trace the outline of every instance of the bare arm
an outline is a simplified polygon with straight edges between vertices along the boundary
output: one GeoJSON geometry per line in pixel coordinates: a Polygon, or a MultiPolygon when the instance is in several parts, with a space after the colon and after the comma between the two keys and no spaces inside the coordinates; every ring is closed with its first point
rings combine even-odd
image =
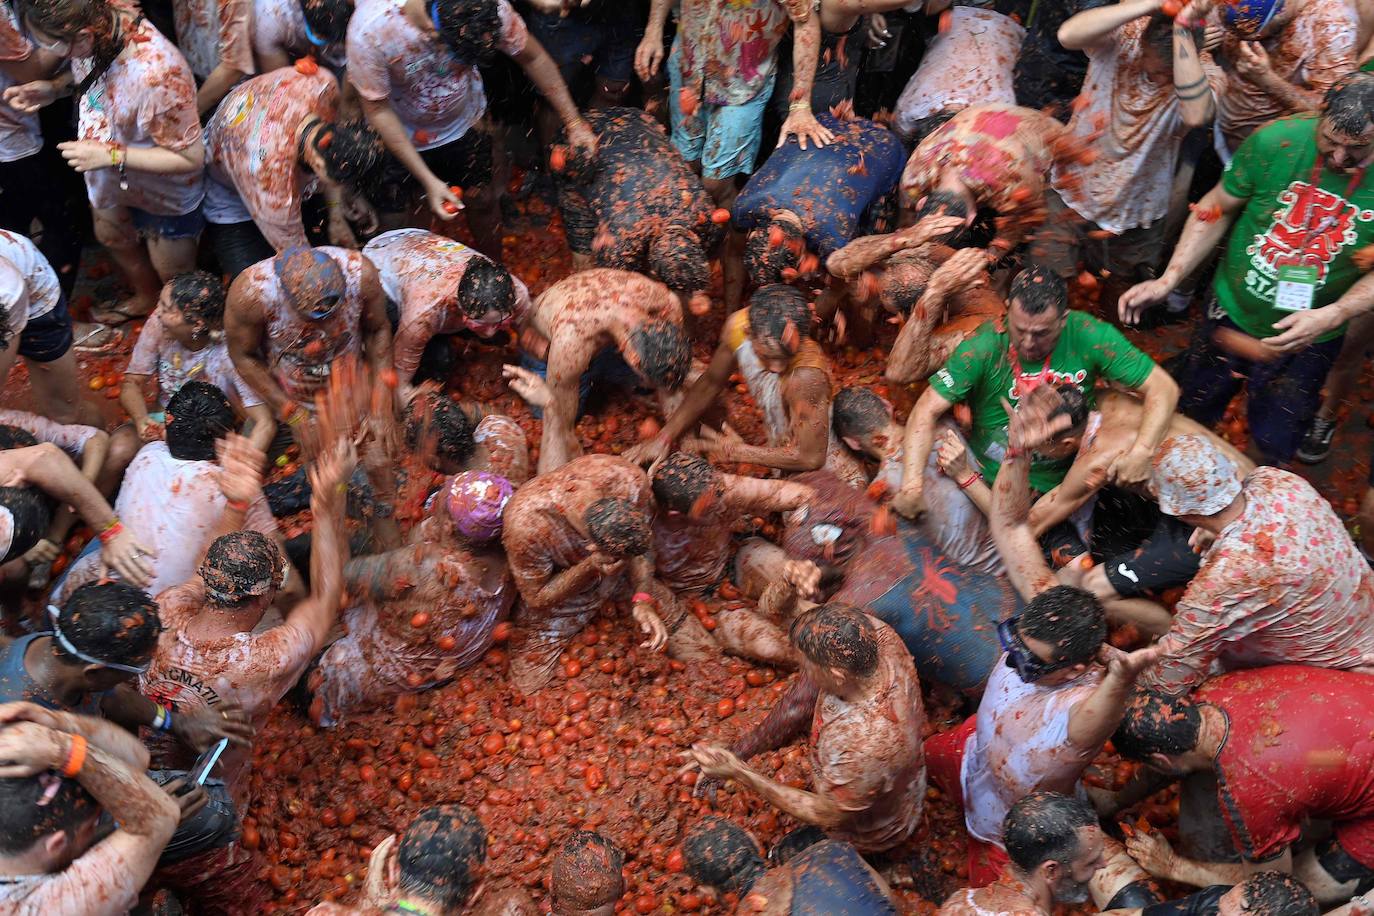
{"type": "Polygon", "coordinates": [[[207,113],[213,111],[231,88],[240,80],[250,75],[246,72],[238,69],[221,60],[197,91],[196,98],[197,112],[203,119],[207,113]]]}
{"type": "Polygon", "coordinates": [[[576,142],[576,134],[589,130],[569,92],[557,65],[539,42],[531,34],[520,52],[513,57],[552,109],[557,114],[567,130],[570,142],[576,142]]]}
{"type": "Polygon", "coordinates": [[[812,500],[815,494],[811,487],[786,480],[763,479],[726,474],[722,474],[727,498],[732,506],[743,512],[754,513],[788,512],[796,509],[812,500]]]}
{"type": "Polygon", "coordinates": [[[1063,23],[1058,32],[1059,43],[1067,50],[1086,50],[1107,39],[1117,28],[1143,16],[1149,15],[1161,9],[1162,0],[1127,0],[1113,5],[1099,7],[1081,12],[1071,17],[1063,23]]]}
{"type": "Polygon", "coordinates": [[[710,364],[687,392],[677,410],[666,421],[660,436],[671,445],[696,423],[704,412],[714,403],[725,388],[736,365],[735,353],[723,339],[714,352],[710,364]]]}
{"type": "Polygon", "coordinates": [[[126,372],[122,380],[119,400],[121,405],[128,414],[136,430],[141,434],[144,429],[150,421],[144,394],[143,387],[151,376],[147,375],[138,375],[126,372]]]}
{"type": "Polygon", "coordinates": [[[387,99],[373,100],[359,95],[360,102],[366,120],[380,138],[387,149],[411,174],[424,190],[432,213],[443,220],[453,220],[461,206],[461,202],[444,181],[437,177],[423,160],[398,116],[387,99]]]}
{"type": "Polygon", "coordinates": [[[641,81],[646,82],[655,75],[664,57],[664,33],[672,0],[651,0],[650,10],[643,37],[636,51],[634,60],[636,73],[641,81]]]}
{"type": "Polygon", "coordinates": [[[586,367],[586,360],[573,358],[566,354],[566,347],[559,343],[551,348],[547,369],[547,381],[551,396],[544,410],[538,467],[538,473],[547,473],[560,467],[583,453],[575,431],[579,398],[580,379],[586,367]]]}
{"type": "Polygon", "coordinates": [[[541,586],[527,580],[521,582],[521,594],[527,607],[536,611],[543,611],[556,607],[572,595],[584,590],[602,572],[597,564],[598,554],[594,553],[573,566],[548,577],[541,586]]]}
{"type": "Polygon", "coordinates": [[[1128,654],[1104,644],[1098,657],[1106,666],[1106,673],[1091,695],[1075,707],[1069,720],[1068,733],[1069,741],[1078,748],[1095,750],[1102,746],[1116,730],[1124,714],[1126,705],[1141,672],[1158,660],[1163,651],[1159,646],[1152,646],[1128,654]]]}
{"type": "Polygon", "coordinates": [[[1262,862],[1243,861],[1235,863],[1205,862],[1183,856],[1176,852],[1162,835],[1155,833],[1138,832],[1126,840],[1127,850],[1140,865],[1154,876],[1198,887],[1204,887],[1221,884],[1233,885],[1242,883],[1249,876],[1261,871],[1278,871],[1292,875],[1294,862],[1291,847],[1275,858],[1262,862]]]}
{"type": "Polygon", "coordinates": [[[203,168],[204,154],[204,146],[198,142],[180,150],[173,150],[162,147],[132,147],[125,149],[126,169],[165,175],[176,175],[197,173],[203,168]]]}
{"type": "MultiPolygon", "coordinates": [[[[1173,71],[1174,91],[1180,103],[1180,112],[1183,122],[1189,127],[1201,127],[1210,123],[1215,112],[1214,98],[1191,30],[1177,25],[1173,27],[1173,71]]],[[[1178,18],[1183,19],[1189,13],[1186,9],[1178,18]]]]}
{"type": "Polygon", "coordinates": [[[826,829],[836,827],[845,820],[846,812],[829,796],[792,787],[771,780],[744,764],[740,762],[730,776],[760,795],[764,800],[796,820],[826,829]]]}
{"type": "Polygon", "coordinates": [[[315,521],[311,545],[311,593],[286,615],[286,622],[311,634],[314,646],[312,656],[321,647],[338,613],[343,594],[343,569],[348,557],[348,545],[344,529],[345,483],[351,473],[356,460],[351,449],[339,444],[322,454],[310,471],[312,489],[311,512],[315,521]]]}
{"type": "Polygon", "coordinates": [[[1127,475],[1123,482],[1138,483],[1146,479],[1156,450],[1168,432],[1179,397],[1179,387],[1164,369],[1156,365],[1137,391],[1142,395],[1144,401],[1137,435],[1128,453],[1113,463],[1113,478],[1122,479],[1122,464],[1133,459],[1138,459],[1142,469],[1139,475],[1127,475]]]}
{"type": "Polygon", "coordinates": [[[819,687],[803,674],[798,674],[763,720],[751,730],[743,735],[730,746],[730,751],[743,760],[747,760],[759,754],[779,748],[803,734],[814,713],[815,705],[819,695],[819,687]]]}
{"type": "Polygon", "coordinates": [[[784,396],[790,407],[789,411],[791,424],[787,443],[777,446],[756,446],[738,441],[730,441],[711,448],[711,455],[715,460],[759,464],[785,471],[798,472],[817,470],[824,464],[829,441],[829,380],[820,369],[798,368],[788,380],[784,396]]]}
{"type": "Polygon", "coordinates": [[[1094,449],[1090,455],[1083,456],[1074,462],[1063,481],[1035,502],[1029,512],[1028,521],[1034,535],[1038,539],[1055,526],[1069,518],[1092,498],[1107,482],[1107,472],[1111,462],[1120,451],[1105,451],[1094,449]]]}
{"type": "Polygon", "coordinates": [[[392,362],[392,337],[390,323],[386,313],[385,297],[377,270],[368,259],[364,257],[360,289],[363,300],[363,308],[361,317],[362,341],[365,358],[374,378],[390,367],[392,362]]]}
{"type": "Polygon", "coordinates": [[[1013,585],[1025,601],[1058,584],[1046,561],[1028,521],[1030,502],[1029,471],[1031,462],[1028,453],[1010,450],[1002,463],[993,488],[992,510],[989,516],[991,534],[1013,585]]]}
{"type": "Polygon", "coordinates": [[[923,476],[934,442],[937,423],[954,405],[933,388],[928,388],[919,398],[908,419],[905,432],[903,462],[903,484],[893,502],[893,508],[901,514],[909,518],[915,518],[925,511],[922,499],[923,476]]]}
{"type": "Polygon", "coordinates": [[[251,296],[249,278],[246,273],[240,275],[231,286],[226,301],[224,322],[227,348],[232,361],[240,377],[265,402],[275,418],[284,416],[293,403],[273,377],[260,353],[265,323],[258,304],[251,296]]]}
{"type": "Polygon", "coordinates": [[[93,483],[103,466],[108,455],[110,440],[109,434],[100,429],[86,441],[81,453],[81,474],[93,483]]]}

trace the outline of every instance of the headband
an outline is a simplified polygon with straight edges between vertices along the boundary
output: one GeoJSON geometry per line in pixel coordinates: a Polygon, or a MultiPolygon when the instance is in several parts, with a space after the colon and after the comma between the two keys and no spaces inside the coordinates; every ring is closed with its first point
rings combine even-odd
{"type": "Polygon", "coordinates": [[[61,648],[67,653],[86,663],[141,676],[147,671],[151,664],[151,659],[141,667],[137,667],[103,660],[87,655],[75,647],[63,633],[59,625],[60,610],[56,606],[49,604],[47,608],[52,624],[52,633],[61,648]]]}

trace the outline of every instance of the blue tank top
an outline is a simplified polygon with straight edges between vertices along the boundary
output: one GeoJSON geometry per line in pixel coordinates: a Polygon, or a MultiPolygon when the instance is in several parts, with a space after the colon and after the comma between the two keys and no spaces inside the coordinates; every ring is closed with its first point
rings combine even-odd
{"type": "Polygon", "coordinates": [[[0,654],[0,703],[27,701],[55,711],[71,712],[99,717],[101,697],[97,695],[88,695],[85,702],[75,707],[67,707],[29,675],[24,665],[24,658],[31,644],[36,640],[49,634],[43,633],[26,635],[15,640],[0,654]]]}
{"type": "Polygon", "coordinates": [[[791,916],[885,916],[898,913],[896,908],[877,883],[858,852],[847,842],[825,841],[808,848],[790,861],[787,866],[793,873],[793,882],[791,916]]]}
{"type": "Polygon", "coordinates": [[[818,121],[835,133],[835,142],[820,149],[810,145],[804,152],[794,140],[774,151],[741,191],[732,214],[734,225],[746,231],[766,222],[772,209],[790,209],[803,221],[807,246],[823,259],[853,239],[858,232],[862,218],[870,206],[896,187],[906,160],[905,149],[896,134],[865,119],[842,121],[827,113],[818,116],[818,121]]]}

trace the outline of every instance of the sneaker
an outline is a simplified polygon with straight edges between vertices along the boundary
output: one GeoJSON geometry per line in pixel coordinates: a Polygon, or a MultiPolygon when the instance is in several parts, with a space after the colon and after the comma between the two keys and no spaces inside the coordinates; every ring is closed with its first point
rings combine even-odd
{"type": "Polygon", "coordinates": [[[1323,461],[1329,456],[1336,426],[1336,420],[1318,416],[1313,419],[1312,424],[1296,451],[1296,458],[1307,464],[1317,464],[1323,461]]]}

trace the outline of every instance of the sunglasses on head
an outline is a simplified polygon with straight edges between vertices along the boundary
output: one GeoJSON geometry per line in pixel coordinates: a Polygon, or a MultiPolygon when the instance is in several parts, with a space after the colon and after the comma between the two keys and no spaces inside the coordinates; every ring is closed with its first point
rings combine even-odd
{"type": "Polygon", "coordinates": [[[340,301],[340,296],[324,296],[319,299],[312,308],[308,310],[304,310],[304,314],[312,320],[321,320],[327,318],[331,315],[338,309],[340,301]]]}
{"type": "Polygon", "coordinates": [[[1069,665],[1067,661],[1046,662],[1039,658],[1026,644],[1018,632],[1019,616],[1014,616],[998,624],[997,631],[999,642],[1006,655],[1006,666],[1015,670],[1022,680],[1027,683],[1033,683],[1069,665]]]}

